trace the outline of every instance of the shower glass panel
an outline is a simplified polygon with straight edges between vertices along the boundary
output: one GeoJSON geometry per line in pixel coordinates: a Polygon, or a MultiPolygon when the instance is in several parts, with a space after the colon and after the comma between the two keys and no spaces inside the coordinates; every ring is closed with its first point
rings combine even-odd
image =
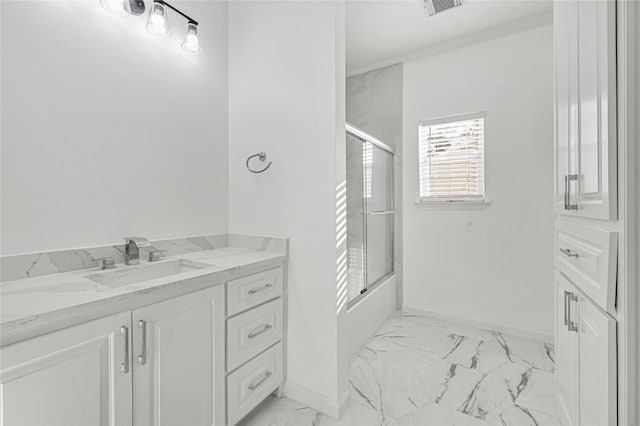
{"type": "Polygon", "coordinates": [[[349,303],[354,301],[393,273],[393,233],[394,229],[393,190],[393,151],[388,146],[356,128],[348,124],[346,153],[347,169],[347,227],[348,287],[349,303]]]}
{"type": "Polygon", "coordinates": [[[346,154],[347,172],[346,184],[347,196],[347,259],[348,301],[352,300],[361,294],[365,287],[365,273],[364,246],[365,242],[364,233],[365,229],[364,200],[363,193],[364,189],[363,182],[364,169],[363,164],[364,142],[347,132],[346,154]]]}
{"type": "Polygon", "coordinates": [[[372,159],[370,163],[371,173],[365,172],[365,182],[366,188],[364,201],[366,209],[365,230],[366,277],[367,286],[371,286],[386,276],[393,272],[393,228],[394,224],[393,195],[390,189],[393,188],[393,158],[392,154],[377,147],[366,141],[364,150],[365,154],[370,150],[372,159]]]}

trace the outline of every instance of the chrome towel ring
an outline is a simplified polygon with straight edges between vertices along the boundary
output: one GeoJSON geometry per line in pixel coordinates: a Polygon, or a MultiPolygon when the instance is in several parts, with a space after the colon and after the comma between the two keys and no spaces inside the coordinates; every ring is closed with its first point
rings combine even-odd
{"type": "Polygon", "coordinates": [[[246,161],[246,166],[247,170],[251,172],[256,174],[261,173],[267,170],[271,166],[272,162],[270,160],[269,163],[263,169],[259,170],[255,170],[250,167],[250,162],[252,158],[258,157],[258,158],[261,162],[265,162],[267,156],[265,152],[260,152],[258,153],[248,157],[246,161]]]}

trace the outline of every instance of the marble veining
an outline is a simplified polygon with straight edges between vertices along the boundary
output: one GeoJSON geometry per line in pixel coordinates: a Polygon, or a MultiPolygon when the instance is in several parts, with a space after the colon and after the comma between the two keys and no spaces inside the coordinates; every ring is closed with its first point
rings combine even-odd
{"type": "MultiPolygon", "coordinates": [[[[183,259],[209,265],[205,268],[116,287],[110,287],[91,280],[88,276],[100,271],[96,270],[81,270],[10,281],[0,283],[0,316],[1,328],[0,337],[2,345],[8,344],[50,331],[122,311],[135,308],[228,281],[242,268],[251,271],[277,266],[286,259],[286,254],[242,248],[219,248],[219,249],[195,251],[171,257],[167,259],[183,259]]],[[[120,266],[113,271],[123,270],[127,268],[143,269],[153,267],[150,263],[144,262],[136,266],[120,266]]]]}
{"type": "Polygon", "coordinates": [[[533,340],[495,331],[481,329],[415,314],[399,313],[388,320],[351,363],[349,371],[350,405],[342,419],[336,420],[288,398],[270,398],[243,420],[241,426],[290,425],[327,426],[331,425],[352,426],[390,425],[439,426],[474,426],[489,425],[512,426],[560,426],[554,398],[554,348],[551,343],[533,340]]]}
{"type": "MultiPolygon", "coordinates": [[[[97,267],[97,259],[108,257],[113,257],[118,265],[124,263],[124,244],[116,245],[18,255],[0,257],[0,282],[10,281],[93,268],[97,267]]],[[[168,257],[229,247],[243,248],[274,253],[288,254],[288,239],[284,238],[242,235],[230,234],[232,235],[222,234],[220,235],[198,236],[175,239],[151,241],[152,247],[164,251],[164,255],[168,257]]],[[[145,256],[143,251],[141,256],[145,256]]]]}

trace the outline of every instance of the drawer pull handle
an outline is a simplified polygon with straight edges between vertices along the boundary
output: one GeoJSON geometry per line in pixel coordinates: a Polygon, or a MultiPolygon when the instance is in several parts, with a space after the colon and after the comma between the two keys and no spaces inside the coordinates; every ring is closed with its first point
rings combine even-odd
{"type": "Polygon", "coordinates": [[[272,376],[273,373],[272,372],[268,370],[260,380],[255,383],[250,384],[248,387],[248,388],[250,391],[254,391],[256,389],[265,382],[268,378],[272,376]]]}
{"type": "Polygon", "coordinates": [[[564,254],[569,257],[572,257],[579,258],[579,254],[575,251],[573,251],[569,249],[561,248],[560,251],[564,254]]]}
{"type": "Polygon", "coordinates": [[[266,324],[261,330],[255,332],[251,332],[248,334],[248,338],[251,339],[252,339],[273,328],[274,327],[270,324],[266,324]]]}
{"type": "Polygon", "coordinates": [[[265,285],[253,288],[248,291],[249,294],[254,294],[268,289],[272,287],[273,285],[270,283],[265,284],[265,285]]]}
{"type": "Polygon", "coordinates": [[[129,327],[125,326],[120,326],[120,333],[123,337],[124,355],[123,361],[120,365],[120,371],[124,374],[128,374],[130,369],[129,362],[129,327]]]}

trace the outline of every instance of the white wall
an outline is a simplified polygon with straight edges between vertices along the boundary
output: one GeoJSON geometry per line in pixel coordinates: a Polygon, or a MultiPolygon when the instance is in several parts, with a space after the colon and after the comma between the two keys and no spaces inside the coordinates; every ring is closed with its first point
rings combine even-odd
{"type": "Polygon", "coordinates": [[[2,1],[2,144],[1,177],[2,255],[119,243],[123,235],[136,234],[155,239],[227,232],[227,178],[227,6],[225,2],[179,1],[175,4],[200,21],[200,32],[204,53],[196,56],[184,52],[180,46],[187,24],[175,14],[169,15],[174,35],[167,40],[154,37],[145,30],[146,16],[121,18],[108,14],[97,0],[61,2],[2,1]]]}
{"type": "Polygon", "coordinates": [[[288,283],[288,352],[286,393],[298,400],[328,412],[335,412],[339,401],[346,392],[345,362],[338,346],[339,322],[344,316],[344,307],[336,309],[338,299],[336,284],[336,188],[344,176],[344,6],[337,2],[307,1],[303,2],[232,2],[229,7],[229,143],[230,173],[229,228],[232,233],[277,234],[291,238],[288,283]],[[274,164],[264,174],[251,174],[245,168],[246,157],[263,150],[274,164]]]}
{"type": "Polygon", "coordinates": [[[553,240],[552,125],[552,26],[545,26],[404,64],[404,303],[406,307],[438,312],[451,316],[501,325],[532,332],[553,335],[553,294],[552,262],[553,240]],[[418,199],[417,124],[419,120],[477,111],[486,110],[485,140],[486,196],[492,203],[486,210],[420,210],[414,204],[418,199]]]}

